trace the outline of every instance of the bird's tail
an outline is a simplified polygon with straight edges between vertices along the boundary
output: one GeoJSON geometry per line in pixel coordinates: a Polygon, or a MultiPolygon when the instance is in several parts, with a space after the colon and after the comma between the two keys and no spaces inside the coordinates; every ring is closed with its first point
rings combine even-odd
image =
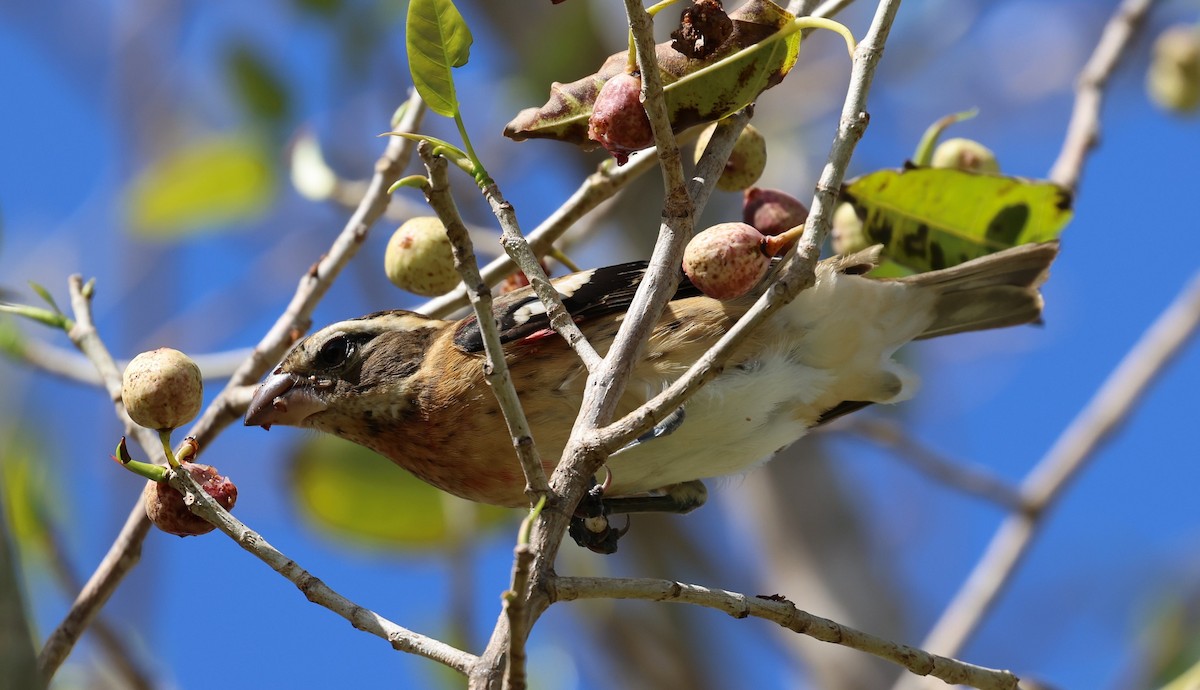
{"type": "Polygon", "coordinates": [[[998,252],[945,269],[909,276],[899,281],[939,292],[934,321],[917,338],[922,339],[964,332],[1011,326],[1040,321],[1043,300],[1038,288],[1047,279],[1049,268],[1059,251],[1059,242],[1052,242],[1027,244],[998,252]]]}

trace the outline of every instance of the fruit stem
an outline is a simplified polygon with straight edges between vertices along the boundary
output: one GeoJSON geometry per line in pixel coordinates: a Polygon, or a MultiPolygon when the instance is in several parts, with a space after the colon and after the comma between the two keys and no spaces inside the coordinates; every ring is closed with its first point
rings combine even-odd
{"type": "Polygon", "coordinates": [[[912,160],[913,164],[920,167],[927,167],[931,164],[933,151],[943,131],[951,125],[973,118],[978,114],[978,107],[944,116],[929,126],[919,142],[912,160]]]}
{"type": "Polygon", "coordinates": [[[763,239],[762,246],[762,251],[768,256],[772,257],[781,255],[785,252],[800,238],[805,228],[805,224],[803,223],[788,230],[773,236],[767,236],[763,239]]]}
{"type": "Polygon", "coordinates": [[[171,468],[179,468],[180,464],[176,457],[172,448],[170,439],[172,430],[161,430],[158,432],[168,463],[171,468]]]}

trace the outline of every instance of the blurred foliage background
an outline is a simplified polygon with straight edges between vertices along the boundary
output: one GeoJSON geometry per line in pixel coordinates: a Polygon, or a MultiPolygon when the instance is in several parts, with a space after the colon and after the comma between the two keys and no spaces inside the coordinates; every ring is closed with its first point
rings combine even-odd
{"type": "MultiPolygon", "coordinates": [[[[206,369],[227,370],[278,316],[302,275],[338,232],[384,143],[378,138],[410,87],[403,45],[404,2],[282,0],[254,3],[57,0],[0,3],[0,289],[5,299],[32,303],[31,280],[65,300],[68,273],[97,277],[97,326],[119,358],[159,345],[207,355],[206,369]],[[338,198],[315,202],[292,185],[294,154],[315,143],[338,180],[338,198]]],[[[1159,2],[1109,90],[1102,147],[1089,162],[1062,257],[1048,286],[1046,325],[913,346],[905,356],[925,374],[926,387],[916,402],[862,413],[893,422],[953,459],[982,465],[1017,483],[1200,262],[1193,198],[1200,141],[1195,119],[1158,110],[1143,93],[1153,37],[1169,25],[1199,18],[1196,2],[1159,2]]],[[[755,594],[784,594],[804,610],[916,645],[977,558],[1003,511],[932,481],[843,425],[795,446],[757,472],[713,483],[711,504],[687,517],[637,517],[619,555],[607,558],[566,547],[558,572],[664,577],[755,594]]],[[[1152,687],[1195,661],[1199,466],[1191,438],[1200,356],[1193,346],[1052,514],[1033,553],[963,658],[1072,688],[1152,687]]],[[[499,593],[507,586],[516,514],[471,506],[432,492],[381,460],[303,431],[228,429],[203,455],[238,482],[238,516],[336,590],[406,626],[478,652],[499,613],[499,593]]],[[[421,659],[396,653],[317,607],[220,535],[183,540],[152,532],[142,560],[57,679],[55,688],[196,687],[455,686],[460,680],[421,659]],[[199,600],[211,614],[201,621],[180,614],[178,595],[199,600]],[[113,644],[126,648],[133,670],[114,662],[113,644]]],[[[980,116],[950,131],[986,142],[1009,174],[1043,177],[1057,154],[1071,106],[1073,82],[1115,4],[1082,0],[913,0],[902,7],[870,99],[871,124],[850,169],[853,175],[902,164],[929,123],[948,113],[978,106],[980,116]]],[[[61,335],[0,317],[0,462],[9,561],[2,561],[6,616],[22,604],[38,645],[61,619],[78,585],[106,552],[142,485],[106,460],[121,431],[102,390],[36,371],[22,360],[71,347],[61,335]]],[[[541,688],[876,688],[891,683],[894,667],[755,622],[679,606],[633,602],[583,602],[554,606],[529,643],[533,684],[541,688]]],[[[554,210],[604,157],[551,142],[505,140],[499,132],[518,109],[545,102],[550,81],[576,80],[625,44],[624,15],[616,2],[459,1],[476,39],[470,63],[455,75],[474,146],[529,229],[554,210]]],[[[807,199],[828,149],[849,70],[840,38],[818,32],[804,42],[796,71],[760,99],[754,122],[771,146],[764,184],[807,199]]],[[[586,267],[643,257],[656,235],[662,183],[652,172],[582,223],[568,253],[586,267]]],[[[404,192],[316,313],[315,324],[419,302],[389,286],[381,270],[384,244],[395,224],[422,211],[419,196],[404,192]]],[[[497,252],[495,222],[470,181],[459,176],[455,195],[466,218],[480,228],[483,252],[497,252]]],[[[740,197],[721,193],[709,206],[700,225],[740,217],[740,197]]],[[[839,18],[861,36],[874,6],[858,1],[839,18]]],[[[422,131],[454,140],[453,124],[430,115],[422,131]]]]}

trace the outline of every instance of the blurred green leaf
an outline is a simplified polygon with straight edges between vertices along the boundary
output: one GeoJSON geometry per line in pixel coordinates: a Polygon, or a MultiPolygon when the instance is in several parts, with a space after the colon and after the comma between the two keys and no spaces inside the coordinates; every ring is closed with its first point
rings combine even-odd
{"type": "Polygon", "coordinates": [[[843,199],[852,204],[858,217],[863,220],[863,232],[869,242],[883,244],[885,257],[911,271],[920,272],[943,268],[1020,244],[1052,240],[1058,237],[1072,216],[1070,192],[1052,183],[998,175],[984,175],[953,169],[916,168],[901,170],[882,170],[847,181],[843,189],[843,199]]]}
{"type": "Polygon", "coordinates": [[[410,69],[416,89],[431,110],[445,117],[454,117],[459,110],[451,69],[465,65],[473,39],[468,26],[451,0],[410,0],[406,25],[406,45],[410,69]]]}
{"type": "Polygon", "coordinates": [[[271,162],[261,141],[246,135],[215,135],[207,138],[185,142],[149,164],[127,190],[127,211],[132,231],[141,236],[160,239],[172,239],[211,227],[252,219],[265,211],[271,200],[274,184],[271,162]]]}
{"type": "Polygon", "coordinates": [[[224,57],[224,69],[230,86],[238,101],[251,117],[268,125],[278,127],[286,121],[290,112],[290,98],[286,85],[276,72],[250,45],[240,44],[228,49],[224,57]]]}
{"type": "Polygon", "coordinates": [[[13,320],[9,318],[4,318],[0,320],[0,351],[9,356],[15,359],[23,358],[25,350],[26,344],[24,335],[16,326],[13,320]]]}
{"type": "Polygon", "coordinates": [[[0,515],[0,642],[0,668],[4,669],[4,684],[8,687],[35,690],[46,686],[37,670],[33,637],[27,621],[27,606],[23,594],[24,590],[21,586],[13,545],[7,522],[0,515]]]}
{"type": "Polygon", "coordinates": [[[11,429],[0,430],[0,504],[3,508],[5,521],[19,553],[28,558],[43,556],[50,537],[48,521],[54,516],[50,506],[63,505],[62,501],[50,498],[55,486],[48,481],[48,475],[34,438],[11,429]]]}
{"type": "Polygon", "coordinates": [[[288,472],[293,498],[304,516],[320,529],[335,537],[346,538],[362,545],[388,549],[404,549],[437,547],[462,536],[459,524],[464,514],[470,516],[467,532],[477,534],[490,527],[514,523],[520,515],[515,511],[473,504],[441,492],[367,449],[331,436],[324,435],[307,441],[299,447],[290,460],[288,472]]]}

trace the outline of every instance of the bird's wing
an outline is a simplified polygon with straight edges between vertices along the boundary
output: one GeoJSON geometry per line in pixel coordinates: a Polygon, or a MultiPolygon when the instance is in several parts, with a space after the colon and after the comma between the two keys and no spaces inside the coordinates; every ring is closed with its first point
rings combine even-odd
{"type": "MultiPolygon", "coordinates": [[[[573,319],[580,324],[609,315],[626,312],[646,270],[647,262],[639,261],[593,269],[571,274],[551,281],[573,319]]],[[[496,297],[493,307],[499,326],[501,343],[510,343],[549,329],[550,325],[544,306],[531,288],[527,287],[496,297]]],[[[472,316],[461,321],[455,332],[454,341],[456,347],[465,352],[474,353],[483,351],[482,335],[477,320],[472,316]]],[[[700,296],[699,290],[681,273],[680,283],[672,299],[700,296]]]]}

